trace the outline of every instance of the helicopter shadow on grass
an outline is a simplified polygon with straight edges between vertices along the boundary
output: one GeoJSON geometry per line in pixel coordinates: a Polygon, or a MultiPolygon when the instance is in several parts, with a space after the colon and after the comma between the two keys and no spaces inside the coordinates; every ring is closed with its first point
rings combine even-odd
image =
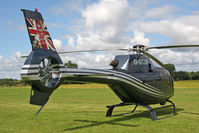
{"type": "Polygon", "coordinates": [[[182,113],[194,115],[198,115],[199,117],[199,113],[191,112],[182,112],[182,113]]]}
{"type": "Polygon", "coordinates": [[[106,124],[115,125],[121,126],[132,127],[138,127],[138,125],[129,124],[117,123],[120,122],[125,121],[133,118],[133,116],[125,116],[121,118],[118,118],[106,121],[100,121],[84,120],[74,120],[74,122],[81,122],[90,123],[87,125],[79,126],[71,128],[64,129],[64,131],[69,131],[81,129],[85,128],[89,128],[102,125],[106,124]]]}
{"type": "MultiPolygon", "coordinates": [[[[118,116],[124,115],[124,116],[122,116],[122,117],[106,121],[100,121],[84,120],[74,120],[74,122],[81,122],[90,123],[87,125],[79,126],[71,128],[64,129],[63,133],[65,131],[79,130],[77,129],[89,128],[102,125],[106,124],[122,126],[129,127],[138,127],[139,125],[130,124],[126,124],[120,123],[118,122],[126,121],[131,119],[142,118],[147,118],[151,119],[151,117],[149,111],[135,111],[138,113],[133,114],[133,113],[130,115],[126,115],[126,117],[125,114],[131,114],[129,113],[118,114],[111,116],[114,117],[120,117],[118,116]]],[[[162,111],[157,111],[157,115],[161,116],[162,115],[168,115],[172,113],[172,111],[171,113],[172,108],[168,108],[170,109],[166,109],[162,111]]],[[[181,111],[185,109],[180,108],[176,108],[176,114],[181,111]]]]}

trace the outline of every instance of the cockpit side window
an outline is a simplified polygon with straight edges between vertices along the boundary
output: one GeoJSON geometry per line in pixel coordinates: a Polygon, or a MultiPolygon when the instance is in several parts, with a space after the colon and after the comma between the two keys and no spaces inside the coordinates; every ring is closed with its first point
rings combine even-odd
{"type": "Polygon", "coordinates": [[[130,61],[130,64],[129,71],[135,73],[144,73],[149,72],[148,69],[149,65],[148,67],[148,59],[144,58],[135,59],[137,58],[133,59],[130,61]]]}
{"type": "Polygon", "coordinates": [[[147,64],[149,65],[149,70],[148,68],[149,72],[154,72],[152,71],[152,67],[151,63],[147,64]]]}
{"type": "Polygon", "coordinates": [[[139,58],[134,58],[129,61],[129,71],[133,73],[146,73],[153,72],[153,65],[150,59],[145,57],[146,56],[143,56],[139,58]]]}

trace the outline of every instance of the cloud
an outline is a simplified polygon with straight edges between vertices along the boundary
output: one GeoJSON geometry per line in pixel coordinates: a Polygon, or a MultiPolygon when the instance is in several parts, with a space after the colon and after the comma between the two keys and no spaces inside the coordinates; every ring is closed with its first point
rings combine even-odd
{"type": "Polygon", "coordinates": [[[199,24],[195,22],[199,21],[199,14],[190,14],[192,15],[182,16],[178,17],[174,19],[168,19],[157,21],[140,21],[134,22],[132,23],[133,27],[138,27],[136,28],[144,32],[151,33],[158,33],[168,37],[172,39],[173,42],[183,42],[188,43],[193,42],[197,42],[199,41],[198,37],[199,33],[199,24]]]}
{"type": "MultiPolygon", "coordinates": [[[[148,46],[150,45],[150,41],[146,36],[145,38],[145,33],[138,31],[134,31],[134,36],[126,37],[121,36],[126,32],[126,28],[128,27],[128,22],[132,17],[130,11],[132,10],[129,6],[128,2],[125,0],[102,0],[92,4],[88,6],[81,12],[85,23],[85,30],[79,32],[74,36],[64,36],[68,41],[67,46],[64,48],[67,50],[79,50],[96,49],[94,50],[103,49],[113,49],[122,48],[126,46],[127,44],[132,43],[136,44],[137,43],[142,43],[148,46]],[[126,44],[122,42],[128,42],[126,44]]],[[[110,52],[96,53],[83,53],[67,55],[63,55],[61,56],[64,62],[70,60],[76,63],[81,67],[85,68],[90,67],[90,68],[98,66],[99,67],[105,66],[108,67],[110,62],[111,62],[115,55],[122,53],[123,54],[125,52],[117,51],[110,52]]]]}
{"type": "MultiPolygon", "coordinates": [[[[147,0],[141,2],[142,4],[138,1],[130,5],[128,1],[124,0],[101,0],[89,5],[83,10],[81,11],[85,25],[84,29],[79,32],[74,36],[67,36],[68,44],[65,48],[67,50],[99,49],[113,48],[124,47],[130,44],[130,45],[139,43],[143,44],[147,46],[152,46],[150,39],[147,35],[151,34],[159,34],[169,38],[174,43],[179,42],[183,42],[186,44],[192,42],[198,42],[199,24],[197,23],[199,19],[197,11],[189,15],[180,15],[178,16],[174,13],[177,11],[181,11],[180,8],[172,5],[167,5],[151,8],[148,7],[150,2],[147,0]],[[133,32],[135,34],[129,34],[129,32],[133,32]]],[[[176,65],[178,71],[178,66],[194,64],[198,64],[196,59],[198,55],[198,53],[192,50],[189,52],[182,50],[152,50],[148,52],[150,52],[164,63],[172,63],[176,65]]],[[[66,62],[69,59],[78,63],[84,67],[91,67],[95,65],[106,65],[109,63],[104,61],[106,58],[113,59],[114,55],[121,53],[119,52],[110,53],[98,54],[88,53],[81,53],[81,59],[79,55],[62,56],[66,62]]],[[[189,70],[189,68],[185,68],[185,70],[189,70]]]]}
{"type": "Polygon", "coordinates": [[[91,27],[97,26],[100,25],[104,26],[111,25],[118,26],[123,25],[125,24],[125,20],[128,19],[129,15],[128,17],[129,8],[128,4],[126,0],[102,0],[97,3],[95,3],[89,6],[84,10],[82,12],[82,16],[85,18],[86,26],[91,27]]]}
{"type": "Polygon", "coordinates": [[[134,32],[134,36],[130,41],[133,45],[138,44],[142,44],[146,46],[150,46],[151,45],[150,42],[149,38],[147,38],[146,39],[145,34],[146,33],[142,32],[135,30],[134,32]]]}
{"type": "Polygon", "coordinates": [[[114,59],[114,55],[113,53],[109,53],[107,52],[102,54],[98,53],[83,53],[71,54],[61,55],[61,57],[64,63],[65,62],[71,61],[78,64],[79,68],[112,68],[109,65],[109,63],[114,59]]]}
{"type": "Polygon", "coordinates": [[[125,28],[123,27],[127,27],[127,23],[129,18],[130,18],[130,14],[128,17],[128,13],[130,10],[128,3],[126,0],[102,0],[100,1],[89,5],[83,10],[81,10],[81,12],[83,19],[82,19],[85,24],[86,25],[82,25],[82,29],[84,30],[78,31],[76,32],[75,36],[65,36],[65,37],[68,41],[68,45],[64,48],[67,50],[74,50],[93,49],[115,49],[119,47],[123,47],[125,45],[120,43],[124,40],[121,34],[125,33],[125,28]]]}
{"type": "Polygon", "coordinates": [[[20,72],[22,67],[25,60],[26,59],[21,59],[21,57],[20,59],[21,53],[17,51],[17,52],[11,54],[13,55],[7,58],[0,57],[0,78],[8,78],[19,79],[20,77],[20,72]]]}
{"type": "Polygon", "coordinates": [[[55,47],[57,51],[61,51],[63,49],[62,46],[62,41],[57,39],[53,39],[53,42],[55,47]]]}
{"type": "Polygon", "coordinates": [[[130,13],[130,8],[127,1],[125,0],[102,0],[98,2],[88,6],[87,7],[86,9],[82,11],[82,15],[85,20],[85,25],[87,30],[88,29],[93,32],[90,33],[92,34],[99,35],[95,37],[97,37],[104,41],[113,42],[119,42],[121,37],[121,35],[124,31],[128,21],[131,18],[130,13]]]}
{"type": "Polygon", "coordinates": [[[180,10],[176,7],[171,5],[172,6],[166,5],[165,6],[152,8],[147,10],[145,14],[145,18],[156,18],[160,19],[165,18],[169,18],[173,16],[172,13],[177,12],[175,11],[180,10]]]}

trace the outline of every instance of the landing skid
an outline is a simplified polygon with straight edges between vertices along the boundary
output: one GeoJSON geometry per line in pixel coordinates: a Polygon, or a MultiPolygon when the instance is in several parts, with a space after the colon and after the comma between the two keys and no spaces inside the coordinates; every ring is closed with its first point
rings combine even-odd
{"type": "Polygon", "coordinates": [[[108,110],[107,109],[106,117],[114,116],[125,115],[123,114],[128,114],[132,113],[136,110],[137,106],[141,106],[145,108],[150,112],[151,118],[153,120],[158,120],[163,119],[176,115],[176,110],[175,105],[172,101],[168,100],[165,100],[170,103],[172,104],[170,105],[165,105],[160,107],[152,108],[151,106],[139,103],[135,104],[127,103],[121,103],[107,106],[108,110]],[[113,109],[116,107],[124,106],[128,106],[129,105],[135,105],[134,109],[132,111],[128,113],[124,113],[120,114],[112,115],[113,109]],[[173,114],[165,117],[157,118],[156,112],[155,110],[164,108],[168,108],[169,107],[173,107],[173,114]]]}

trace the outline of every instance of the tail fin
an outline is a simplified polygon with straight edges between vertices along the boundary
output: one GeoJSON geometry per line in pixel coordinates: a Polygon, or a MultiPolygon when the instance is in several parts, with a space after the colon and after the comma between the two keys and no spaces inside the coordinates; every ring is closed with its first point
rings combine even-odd
{"type": "Polygon", "coordinates": [[[55,47],[54,46],[51,38],[46,26],[44,23],[44,19],[43,19],[41,14],[35,8],[35,11],[31,11],[22,9],[21,11],[23,11],[27,27],[28,33],[29,33],[30,41],[32,45],[32,49],[38,48],[42,49],[46,49],[56,51],[55,47]]]}
{"type": "Polygon", "coordinates": [[[50,96],[54,91],[54,90],[58,88],[62,81],[61,76],[61,68],[65,68],[62,61],[60,57],[56,51],[49,33],[46,26],[45,27],[44,21],[41,15],[37,10],[33,11],[26,10],[22,9],[24,15],[27,28],[32,46],[32,50],[25,62],[21,72],[21,78],[32,86],[31,91],[30,100],[30,104],[38,105],[42,105],[42,106],[36,114],[37,115],[41,110],[47,102],[50,96]]]}

